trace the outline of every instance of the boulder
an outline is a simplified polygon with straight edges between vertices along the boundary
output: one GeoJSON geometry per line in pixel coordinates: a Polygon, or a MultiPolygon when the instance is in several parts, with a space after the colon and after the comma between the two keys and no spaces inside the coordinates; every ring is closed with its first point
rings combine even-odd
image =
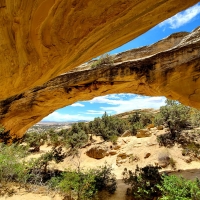
{"type": "Polygon", "coordinates": [[[149,137],[153,134],[147,129],[141,129],[137,132],[136,137],[138,138],[149,137]]]}
{"type": "Polygon", "coordinates": [[[158,165],[163,168],[167,167],[170,163],[170,158],[169,153],[165,150],[164,150],[160,152],[158,156],[158,165]]]}
{"type": "Polygon", "coordinates": [[[93,146],[87,150],[86,155],[92,158],[98,159],[102,159],[103,158],[107,155],[108,147],[105,145],[96,145],[94,146],[93,146]]]}

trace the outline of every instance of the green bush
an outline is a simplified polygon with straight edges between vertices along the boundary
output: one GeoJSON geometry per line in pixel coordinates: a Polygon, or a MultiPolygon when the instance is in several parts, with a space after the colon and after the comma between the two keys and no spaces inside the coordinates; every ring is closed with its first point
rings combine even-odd
{"type": "Polygon", "coordinates": [[[48,145],[50,145],[54,147],[57,147],[61,145],[64,145],[64,141],[65,141],[63,137],[64,136],[60,136],[61,133],[54,132],[56,131],[52,129],[50,129],[47,134],[48,134],[48,145]]]}
{"type": "Polygon", "coordinates": [[[96,194],[95,182],[95,178],[94,174],[90,171],[83,172],[79,171],[78,172],[71,170],[69,170],[63,173],[63,178],[60,182],[58,187],[63,193],[71,198],[76,198],[77,200],[92,199],[96,194]]]}
{"type": "Polygon", "coordinates": [[[96,187],[97,191],[101,191],[103,190],[107,191],[111,194],[114,194],[115,190],[116,192],[117,185],[116,178],[114,174],[113,175],[111,166],[107,166],[105,163],[105,165],[100,167],[95,170],[94,169],[95,179],[95,189],[96,187]]]}
{"type": "Polygon", "coordinates": [[[4,182],[15,181],[22,183],[25,183],[27,180],[29,175],[27,173],[26,164],[27,164],[24,159],[25,157],[28,153],[27,149],[23,146],[21,146],[13,144],[9,146],[2,144],[0,144],[0,182],[4,182]]]}
{"type": "Polygon", "coordinates": [[[160,113],[161,117],[163,120],[167,125],[169,129],[173,139],[174,139],[179,135],[180,131],[186,127],[190,124],[190,108],[187,106],[181,104],[177,101],[171,100],[166,100],[166,106],[162,106],[160,109],[160,113]]]}
{"type": "Polygon", "coordinates": [[[44,133],[31,132],[26,133],[23,137],[22,140],[22,141],[26,143],[26,144],[34,149],[30,150],[33,152],[39,152],[40,150],[40,146],[44,144],[47,139],[47,135],[44,131],[44,133]]]}
{"type": "Polygon", "coordinates": [[[193,108],[191,110],[191,122],[192,126],[199,127],[200,125],[200,110],[193,108]]]}
{"type": "Polygon", "coordinates": [[[61,176],[55,177],[52,178],[48,183],[49,187],[55,189],[60,190],[64,195],[65,196],[69,198],[74,198],[80,200],[94,199],[98,194],[98,192],[103,191],[101,190],[107,191],[112,194],[115,192],[117,185],[115,176],[111,173],[112,169],[110,166],[105,165],[96,169],[86,170],[88,171],[80,170],[79,166],[77,170],[68,169],[67,171],[63,172],[61,176]]]}
{"type": "Polygon", "coordinates": [[[157,113],[155,116],[154,121],[155,126],[157,126],[164,125],[165,121],[164,123],[164,119],[161,113],[157,113]]]}
{"type": "Polygon", "coordinates": [[[162,193],[162,198],[159,199],[163,200],[199,200],[200,198],[200,182],[197,178],[195,181],[187,180],[182,177],[173,176],[173,175],[171,176],[164,176],[163,179],[162,184],[158,186],[162,193]]]}
{"type": "Polygon", "coordinates": [[[76,149],[80,148],[85,145],[88,141],[88,134],[85,132],[84,127],[82,123],[76,123],[72,125],[72,128],[71,128],[66,136],[66,142],[69,147],[73,149],[73,148],[76,149]]]}
{"type": "Polygon", "coordinates": [[[147,126],[149,124],[153,123],[154,117],[151,113],[140,112],[137,112],[133,113],[133,114],[129,116],[128,120],[130,124],[130,129],[133,135],[136,135],[138,130],[141,129],[145,128],[145,126],[147,126]]]}
{"type": "MultiPolygon", "coordinates": [[[[29,162],[28,170],[29,172],[30,177],[28,181],[34,184],[38,184],[36,185],[42,184],[49,180],[53,176],[55,175],[55,172],[56,171],[48,168],[50,161],[54,161],[57,163],[63,162],[64,158],[66,157],[66,153],[64,152],[63,151],[61,146],[59,147],[53,147],[52,150],[42,155],[38,158],[29,162]]],[[[57,173],[59,174],[59,172],[56,172],[57,173]]]]}
{"type": "Polygon", "coordinates": [[[161,176],[158,171],[159,167],[156,166],[156,167],[149,165],[148,166],[141,168],[140,169],[137,165],[135,172],[130,171],[125,168],[123,174],[123,181],[127,184],[131,186],[131,187],[132,188],[127,190],[127,195],[131,196],[135,199],[142,200],[151,200],[155,197],[161,196],[160,195],[160,191],[156,184],[161,184],[161,176]]]}
{"type": "Polygon", "coordinates": [[[124,120],[117,118],[119,117],[113,116],[108,116],[106,111],[102,117],[103,118],[95,118],[93,122],[92,120],[89,124],[89,129],[90,129],[92,134],[99,136],[101,136],[104,140],[109,141],[111,141],[112,140],[114,136],[119,136],[124,133],[124,131],[128,129],[129,128],[127,124],[124,120]]]}

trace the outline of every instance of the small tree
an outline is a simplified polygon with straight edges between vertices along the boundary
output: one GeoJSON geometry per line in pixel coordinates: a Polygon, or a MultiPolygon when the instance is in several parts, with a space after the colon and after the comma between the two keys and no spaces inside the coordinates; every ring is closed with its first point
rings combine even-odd
{"type": "Polygon", "coordinates": [[[71,149],[75,149],[80,148],[86,143],[87,143],[88,139],[88,134],[84,131],[82,123],[76,123],[74,124],[73,124],[71,129],[66,136],[67,145],[69,145],[71,149]]]}
{"type": "Polygon", "coordinates": [[[30,150],[34,152],[39,152],[40,150],[40,146],[44,144],[46,139],[47,139],[47,134],[45,133],[29,132],[27,133],[23,136],[22,141],[26,143],[31,147],[33,147],[33,150],[30,150]]]}
{"type": "Polygon", "coordinates": [[[116,136],[120,136],[127,128],[128,130],[128,126],[124,120],[117,118],[119,117],[113,116],[107,116],[109,115],[105,112],[102,118],[95,118],[93,122],[92,120],[89,124],[89,127],[92,133],[98,136],[101,136],[104,140],[109,141],[113,139],[115,135],[116,136]]]}
{"type": "Polygon", "coordinates": [[[190,121],[190,108],[187,106],[181,104],[177,101],[171,100],[166,99],[166,106],[162,106],[160,109],[161,118],[162,118],[169,128],[172,138],[173,139],[177,138],[176,137],[180,132],[180,131],[188,125],[190,121]]]}
{"type": "Polygon", "coordinates": [[[131,189],[128,189],[127,191],[127,195],[129,195],[136,199],[141,200],[151,200],[155,197],[161,196],[160,195],[160,191],[158,187],[157,188],[157,184],[161,183],[161,176],[158,171],[159,167],[156,166],[156,167],[149,165],[148,166],[141,168],[140,169],[137,165],[135,172],[130,171],[125,168],[123,174],[123,180],[126,184],[131,185],[131,189]]]}

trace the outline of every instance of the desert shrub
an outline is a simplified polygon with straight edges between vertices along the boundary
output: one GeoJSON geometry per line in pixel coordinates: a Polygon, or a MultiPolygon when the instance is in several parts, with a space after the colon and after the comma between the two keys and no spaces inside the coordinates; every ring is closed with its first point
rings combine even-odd
{"type": "Polygon", "coordinates": [[[147,166],[142,168],[136,167],[135,172],[130,171],[125,168],[123,174],[123,181],[127,184],[131,186],[131,187],[132,188],[127,190],[127,195],[131,196],[135,199],[142,200],[150,200],[156,197],[160,196],[160,190],[157,186],[157,184],[160,184],[162,179],[161,180],[161,176],[158,171],[159,167],[150,165],[147,166]]]}
{"type": "Polygon", "coordinates": [[[128,127],[127,123],[123,120],[118,118],[119,117],[113,116],[108,116],[106,111],[102,117],[103,118],[95,118],[93,122],[92,120],[89,124],[89,128],[94,135],[101,136],[104,140],[108,141],[112,140],[114,136],[120,136],[124,131],[128,129],[128,127]]]}
{"type": "Polygon", "coordinates": [[[115,192],[116,188],[116,180],[115,176],[111,173],[111,167],[106,165],[96,169],[86,170],[88,171],[81,170],[78,166],[77,170],[75,170],[69,169],[62,173],[62,175],[58,177],[53,177],[48,183],[51,188],[59,190],[67,197],[70,198],[74,198],[79,200],[86,199],[93,199],[97,195],[99,191],[106,190],[110,193],[112,194],[115,192]]]}
{"type": "Polygon", "coordinates": [[[55,176],[55,174],[60,174],[60,172],[56,170],[52,170],[48,168],[50,161],[54,161],[57,163],[63,162],[64,158],[66,157],[66,153],[64,152],[63,151],[61,146],[59,147],[53,147],[52,150],[42,155],[38,158],[29,162],[28,170],[29,172],[30,177],[29,177],[28,181],[34,184],[38,184],[36,185],[42,184],[49,180],[52,176],[55,176]]]}
{"type": "Polygon", "coordinates": [[[128,117],[128,121],[132,124],[133,124],[140,121],[140,113],[136,111],[137,112],[135,112],[131,115],[128,117]]]}
{"type": "Polygon", "coordinates": [[[116,178],[114,174],[113,175],[111,166],[109,166],[105,164],[105,165],[100,167],[95,170],[94,169],[95,179],[95,189],[96,187],[97,191],[101,191],[103,190],[107,191],[111,194],[114,194],[115,190],[116,192],[117,185],[116,178]]]}
{"type": "Polygon", "coordinates": [[[152,123],[154,119],[154,116],[150,113],[140,112],[142,113],[138,112],[137,112],[133,113],[133,114],[129,116],[128,120],[130,124],[130,129],[133,135],[136,135],[138,130],[144,128],[146,127],[144,126],[148,126],[147,125],[152,123]]]}
{"type": "Polygon", "coordinates": [[[95,178],[94,174],[90,171],[83,172],[81,171],[75,172],[77,171],[72,170],[68,170],[62,174],[63,177],[58,186],[61,192],[62,192],[66,195],[64,196],[68,196],[71,198],[75,198],[78,200],[91,199],[95,196],[96,192],[95,185],[95,178]]]}
{"type": "Polygon", "coordinates": [[[76,149],[80,148],[86,144],[88,140],[88,135],[83,128],[83,127],[82,123],[76,123],[72,125],[72,127],[66,136],[66,142],[69,147],[73,149],[73,148],[76,149]]]}
{"type": "Polygon", "coordinates": [[[168,127],[172,136],[172,139],[174,139],[179,136],[180,131],[189,125],[190,121],[190,108],[187,106],[181,104],[177,101],[171,100],[166,100],[166,106],[162,106],[160,109],[160,113],[161,117],[168,127]]]}
{"type": "Polygon", "coordinates": [[[136,135],[138,130],[145,128],[144,127],[141,122],[135,122],[134,124],[130,125],[131,129],[130,127],[132,134],[132,135],[136,135]]]}
{"type": "Polygon", "coordinates": [[[154,120],[154,118],[153,114],[144,112],[142,112],[140,116],[140,122],[143,126],[144,127],[148,125],[148,124],[152,124],[154,120]]]}
{"type": "Polygon", "coordinates": [[[92,63],[91,68],[95,68],[100,66],[104,64],[106,64],[113,65],[114,61],[113,56],[112,56],[107,53],[101,56],[100,57],[97,61],[95,61],[92,63]]]}
{"type": "Polygon", "coordinates": [[[189,142],[189,143],[183,145],[182,154],[183,156],[187,156],[187,155],[194,159],[197,158],[199,159],[200,157],[199,158],[200,152],[200,144],[197,144],[189,142]]]}
{"type": "Polygon", "coordinates": [[[26,163],[24,159],[26,155],[27,157],[28,152],[26,148],[26,147],[13,144],[9,146],[2,144],[0,144],[0,182],[4,182],[15,181],[22,183],[24,183],[27,181],[28,177],[28,175],[26,169],[26,163]]]}
{"type": "Polygon", "coordinates": [[[47,141],[47,135],[44,131],[44,133],[31,132],[26,133],[23,137],[22,140],[22,141],[26,143],[26,144],[34,149],[30,150],[33,152],[39,152],[40,150],[40,146],[44,144],[45,142],[46,139],[47,141]]]}
{"type": "Polygon", "coordinates": [[[198,109],[192,108],[191,111],[191,115],[190,113],[191,117],[191,122],[192,126],[197,127],[199,127],[200,125],[200,111],[198,109]]]}
{"type": "Polygon", "coordinates": [[[166,133],[164,134],[158,135],[157,138],[158,144],[161,146],[172,147],[175,143],[177,140],[177,138],[174,138],[171,133],[166,133]]]}
{"type": "Polygon", "coordinates": [[[155,126],[159,126],[164,124],[165,123],[163,118],[161,114],[162,113],[158,113],[155,115],[154,122],[155,126]]]}
{"type": "Polygon", "coordinates": [[[48,145],[50,145],[54,147],[60,146],[61,145],[65,145],[64,139],[62,135],[61,137],[59,132],[55,132],[55,130],[51,129],[47,132],[48,136],[48,145]]]}
{"type": "Polygon", "coordinates": [[[173,175],[171,176],[163,176],[163,180],[162,183],[157,187],[161,190],[162,194],[161,200],[199,200],[200,198],[200,182],[197,178],[195,181],[187,180],[182,177],[173,176],[173,175]]]}

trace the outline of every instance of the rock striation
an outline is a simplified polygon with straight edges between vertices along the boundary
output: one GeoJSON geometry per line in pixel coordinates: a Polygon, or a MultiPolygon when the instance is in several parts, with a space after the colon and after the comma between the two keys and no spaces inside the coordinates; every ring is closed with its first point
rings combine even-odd
{"type": "Polygon", "coordinates": [[[184,32],[174,34],[150,46],[134,49],[117,55],[113,58],[113,62],[99,66],[91,67],[93,63],[91,62],[84,64],[69,72],[61,75],[41,85],[34,88],[0,101],[0,123],[4,125],[8,134],[14,137],[21,137],[29,127],[38,122],[56,109],[69,105],[79,100],[88,100],[98,96],[115,93],[133,93],[152,96],[165,96],[168,98],[178,100],[183,103],[200,109],[200,27],[189,33],[184,32]]]}
{"type": "Polygon", "coordinates": [[[87,61],[121,45],[140,35],[162,21],[198,2],[198,0],[192,0],[183,2],[182,0],[170,0],[166,1],[162,0],[145,0],[141,1],[135,0],[103,0],[99,1],[89,0],[16,0],[0,0],[0,7],[0,77],[1,82],[0,87],[0,99],[4,100],[8,98],[12,99],[14,95],[18,95],[30,89],[43,84],[53,78],[74,68],[87,61]]]}

